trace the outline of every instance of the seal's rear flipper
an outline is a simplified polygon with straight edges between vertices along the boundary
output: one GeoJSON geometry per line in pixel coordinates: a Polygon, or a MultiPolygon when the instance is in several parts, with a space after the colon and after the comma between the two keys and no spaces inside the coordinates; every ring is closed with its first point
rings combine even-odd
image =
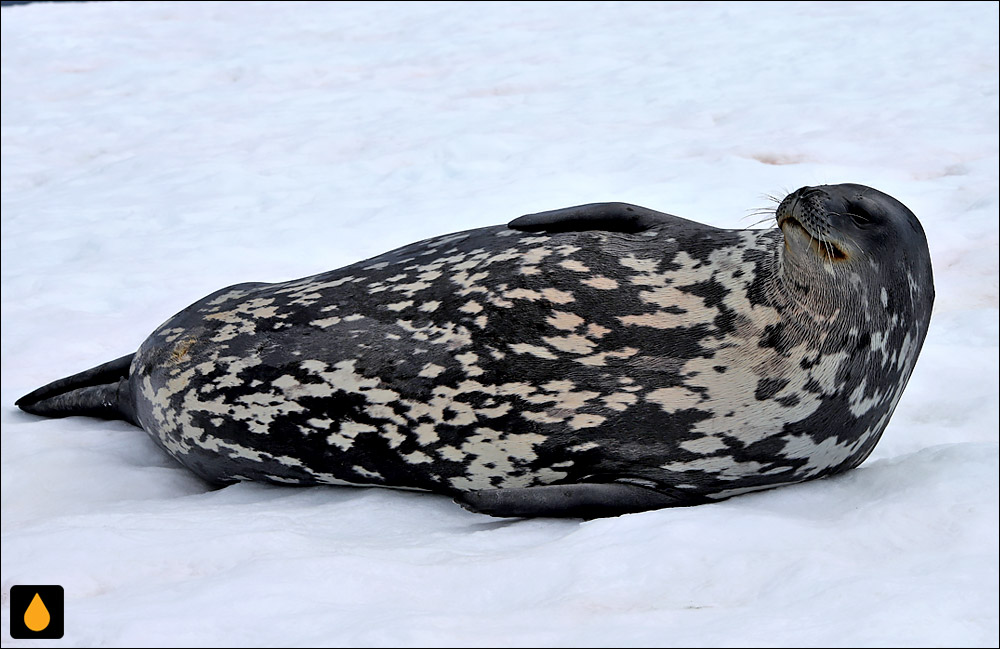
{"type": "Polygon", "coordinates": [[[694,505],[703,502],[685,494],[672,494],[629,483],[582,483],[580,484],[552,485],[534,487],[473,491],[463,493],[454,499],[467,510],[499,517],[558,517],[590,519],[615,516],[669,507],[694,505]]]}
{"type": "Polygon", "coordinates": [[[638,233],[667,223],[675,219],[684,220],[677,217],[639,206],[618,202],[589,204],[521,216],[508,223],[508,227],[515,230],[552,233],[578,231],[601,230],[613,232],[638,233]]]}
{"type": "Polygon", "coordinates": [[[35,390],[14,402],[18,407],[28,413],[49,417],[62,417],[78,415],[109,419],[121,419],[137,425],[128,382],[129,370],[134,353],[74,375],[53,382],[35,390]]]}

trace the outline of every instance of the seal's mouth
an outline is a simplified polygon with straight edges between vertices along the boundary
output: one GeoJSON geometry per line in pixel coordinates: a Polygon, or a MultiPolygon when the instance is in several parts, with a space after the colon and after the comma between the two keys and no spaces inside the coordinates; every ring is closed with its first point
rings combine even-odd
{"type": "Polygon", "coordinates": [[[831,262],[838,262],[847,260],[849,256],[838,244],[828,239],[819,239],[809,232],[794,216],[783,215],[778,217],[778,225],[786,237],[786,247],[788,239],[789,232],[786,227],[799,230],[804,234],[809,242],[810,246],[818,256],[831,262]]]}

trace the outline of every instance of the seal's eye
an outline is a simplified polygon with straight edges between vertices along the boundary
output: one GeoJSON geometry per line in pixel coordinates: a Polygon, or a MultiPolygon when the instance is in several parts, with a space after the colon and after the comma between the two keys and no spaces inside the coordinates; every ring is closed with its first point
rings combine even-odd
{"type": "Polygon", "coordinates": [[[865,227],[870,226],[873,222],[872,216],[860,205],[855,204],[850,206],[850,210],[848,214],[856,226],[861,227],[865,227]]]}

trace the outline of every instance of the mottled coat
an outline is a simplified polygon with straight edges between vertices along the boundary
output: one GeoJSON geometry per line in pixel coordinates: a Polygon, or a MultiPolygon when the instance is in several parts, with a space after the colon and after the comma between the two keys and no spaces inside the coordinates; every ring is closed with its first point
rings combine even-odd
{"type": "MultiPolygon", "coordinates": [[[[363,484],[427,490],[459,496],[465,492],[582,483],[628,483],[670,495],[669,504],[690,504],[835,473],[857,466],[871,453],[901,396],[927,329],[934,292],[925,240],[903,242],[895,230],[882,239],[848,208],[834,209],[831,188],[803,189],[788,197],[778,209],[779,230],[724,230],[625,204],[599,204],[523,217],[506,226],[487,227],[422,241],[331,272],[277,284],[240,284],[210,295],[168,320],[141,345],[120,388],[133,407],[131,418],[183,464],[210,481],[258,480],[302,484],[363,484]]],[[[913,234],[920,229],[915,217],[891,198],[866,188],[846,202],[887,198],[913,234]]]]}

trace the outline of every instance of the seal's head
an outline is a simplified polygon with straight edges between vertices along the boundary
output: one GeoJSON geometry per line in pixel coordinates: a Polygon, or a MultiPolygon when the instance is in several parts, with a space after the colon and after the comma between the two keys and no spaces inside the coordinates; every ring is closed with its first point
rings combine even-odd
{"type": "Polygon", "coordinates": [[[869,187],[856,184],[841,184],[799,188],[784,198],[776,210],[777,222],[785,237],[784,253],[785,275],[793,278],[799,294],[848,290],[875,294],[886,308],[891,301],[896,304],[907,303],[907,310],[917,320],[926,322],[929,318],[934,296],[930,257],[924,232],[917,218],[907,207],[891,196],[869,187]]]}

